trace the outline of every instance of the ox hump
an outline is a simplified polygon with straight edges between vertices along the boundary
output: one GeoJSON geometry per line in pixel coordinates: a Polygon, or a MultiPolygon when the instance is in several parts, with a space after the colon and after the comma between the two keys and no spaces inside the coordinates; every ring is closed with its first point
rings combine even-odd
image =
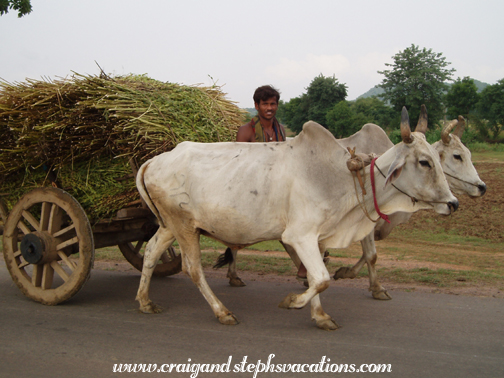
{"type": "Polygon", "coordinates": [[[311,148],[312,147],[317,149],[317,150],[326,152],[326,153],[339,151],[344,154],[348,154],[345,148],[338,144],[336,139],[326,128],[319,124],[313,121],[307,121],[303,126],[303,130],[296,138],[300,144],[311,148]]]}

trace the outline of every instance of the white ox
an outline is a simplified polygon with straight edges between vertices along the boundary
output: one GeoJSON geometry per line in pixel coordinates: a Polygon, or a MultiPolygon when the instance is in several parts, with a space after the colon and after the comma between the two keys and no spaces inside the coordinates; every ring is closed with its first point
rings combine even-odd
{"type": "MultiPolygon", "coordinates": [[[[442,131],[441,140],[436,142],[432,145],[439,155],[441,164],[451,190],[458,195],[467,195],[471,197],[479,197],[484,195],[486,191],[486,185],[480,178],[471,160],[471,154],[469,150],[461,141],[465,125],[464,118],[460,116],[455,120],[451,121],[442,131]],[[454,134],[449,133],[455,127],[454,134]]],[[[361,241],[363,256],[352,268],[344,267],[335,272],[334,279],[345,278],[355,278],[364,265],[367,264],[368,268],[370,285],[369,289],[372,293],[374,299],[392,299],[385,289],[379,283],[375,266],[377,258],[375,240],[383,240],[388,236],[394,227],[409,220],[412,214],[400,212],[389,216],[390,224],[381,219],[377,223],[374,231],[361,241]]],[[[374,124],[365,124],[361,131],[348,138],[338,140],[342,146],[357,146],[357,151],[382,153],[393,145],[381,128],[374,124]]],[[[427,127],[426,112],[423,108],[416,130],[425,133],[427,127]]]]}
{"type": "MultiPolygon", "coordinates": [[[[468,195],[472,197],[478,197],[484,195],[486,191],[486,185],[480,178],[471,160],[471,152],[462,144],[461,139],[465,125],[464,117],[460,117],[452,121],[442,130],[441,140],[433,144],[440,157],[441,165],[446,176],[451,190],[458,195],[468,195]],[[455,131],[450,136],[450,133],[455,126],[455,131]]],[[[337,270],[334,275],[335,280],[343,278],[355,278],[366,263],[368,267],[370,285],[369,289],[372,293],[373,298],[385,300],[392,298],[379,282],[375,266],[377,259],[375,240],[383,240],[388,236],[394,227],[409,220],[413,213],[399,212],[389,215],[390,224],[381,219],[377,221],[375,229],[361,241],[363,254],[360,260],[352,267],[343,267],[337,270]]],[[[382,154],[394,145],[382,128],[377,125],[370,123],[364,125],[361,130],[349,137],[337,140],[340,145],[352,148],[356,147],[358,152],[382,154]]],[[[237,250],[228,250],[220,257],[216,267],[222,266],[229,263],[228,274],[230,285],[235,286],[244,286],[243,281],[237,276],[236,264],[237,250]]],[[[427,128],[427,111],[422,105],[422,111],[415,131],[425,133],[427,128]]],[[[284,247],[298,267],[300,262],[295,255],[295,251],[286,246],[284,247]]]]}
{"type": "MultiPolygon", "coordinates": [[[[336,329],[338,324],[322,309],[319,294],[329,286],[330,277],[320,255],[320,248],[344,248],[354,241],[361,240],[374,229],[375,224],[364,215],[355,195],[352,175],[345,166],[349,154],[324,127],[309,121],[297,137],[284,143],[223,143],[205,144],[183,142],[170,152],[159,155],[142,165],[137,176],[137,187],[142,197],[157,217],[161,226],[147,244],[137,298],[142,312],[153,313],[161,311],[149,298],[148,291],[153,270],[161,255],[176,239],[180,245],[183,269],[197,286],[222,324],[238,324],[237,319],[218,299],[207,284],[201,264],[200,235],[207,235],[233,248],[241,248],[266,240],[279,240],[295,250],[308,272],[309,288],[300,295],[290,294],[279,305],[284,308],[302,308],[311,300],[311,315],[320,329],[336,329]]],[[[386,178],[376,175],[377,201],[382,213],[413,212],[422,209],[432,209],[441,214],[449,214],[457,209],[458,201],[450,191],[436,152],[426,141],[423,134],[410,132],[407,111],[403,109],[401,126],[403,141],[390,149],[376,160],[376,165],[387,174],[386,178]],[[420,202],[412,203],[410,196],[417,198],[420,202]],[[400,193],[391,183],[408,194],[400,193]]],[[[373,209],[373,200],[368,198],[365,203],[368,209],[373,209]]],[[[371,183],[367,181],[367,190],[371,191],[371,183]]],[[[369,210],[371,215],[376,216],[376,212],[369,210]]]]}

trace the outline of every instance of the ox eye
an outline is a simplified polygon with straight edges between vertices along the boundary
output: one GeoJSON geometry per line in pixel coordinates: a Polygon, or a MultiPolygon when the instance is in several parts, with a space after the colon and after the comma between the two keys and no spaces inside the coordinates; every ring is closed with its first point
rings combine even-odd
{"type": "Polygon", "coordinates": [[[460,157],[462,156],[457,154],[455,155],[454,156],[455,161],[456,160],[463,161],[462,157],[460,157]]]}
{"type": "Polygon", "coordinates": [[[431,167],[430,163],[426,160],[420,160],[419,162],[422,167],[431,168],[431,167]]]}

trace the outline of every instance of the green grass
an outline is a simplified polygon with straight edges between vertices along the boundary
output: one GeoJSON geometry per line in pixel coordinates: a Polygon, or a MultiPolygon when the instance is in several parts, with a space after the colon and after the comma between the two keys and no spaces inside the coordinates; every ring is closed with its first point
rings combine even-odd
{"type": "Polygon", "coordinates": [[[383,279],[388,279],[398,283],[413,283],[426,284],[438,287],[447,287],[475,285],[489,285],[496,284],[500,287],[504,287],[504,283],[502,274],[491,271],[485,271],[473,270],[465,271],[449,269],[432,269],[426,268],[404,269],[396,268],[392,269],[386,268],[380,268],[378,272],[379,277],[383,279]]]}
{"type": "MultiPolygon", "coordinates": [[[[239,254],[237,266],[238,271],[249,271],[268,274],[294,274],[295,272],[294,265],[289,257],[268,256],[267,251],[262,255],[255,255],[239,254]]],[[[202,264],[204,268],[211,268],[215,263],[217,258],[221,253],[218,251],[204,251],[202,254],[202,264]]],[[[221,269],[228,269],[225,267],[221,269]]]]}
{"type": "Polygon", "coordinates": [[[504,144],[498,143],[494,144],[482,143],[474,143],[467,145],[471,152],[473,162],[482,161],[504,161],[504,144]]]}
{"type": "Polygon", "coordinates": [[[456,234],[456,230],[446,232],[440,227],[434,228],[430,230],[406,229],[402,229],[400,225],[394,229],[393,234],[396,237],[400,237],[417,240],[425,242],[446,244],[447,245],[464,245],[466,248],[471,247],[477,248],[478,247],[483,247],[498,250],[504,250],[504,243],[498,243],[482,238],[471,236],[461,236],[456,234]]]}

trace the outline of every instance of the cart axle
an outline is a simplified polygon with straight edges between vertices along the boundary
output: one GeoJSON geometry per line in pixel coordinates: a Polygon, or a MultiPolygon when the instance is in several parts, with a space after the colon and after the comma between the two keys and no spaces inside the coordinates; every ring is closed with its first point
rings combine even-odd
{"type": "Polygon", "coordinates": [[[33,232],[25,235],[22,239],[20,245],[21,254],[26,261],[31,264],[41,264],[48,263],[57,259],[58,257],[55,239],[45,232],[33,232]]]}

